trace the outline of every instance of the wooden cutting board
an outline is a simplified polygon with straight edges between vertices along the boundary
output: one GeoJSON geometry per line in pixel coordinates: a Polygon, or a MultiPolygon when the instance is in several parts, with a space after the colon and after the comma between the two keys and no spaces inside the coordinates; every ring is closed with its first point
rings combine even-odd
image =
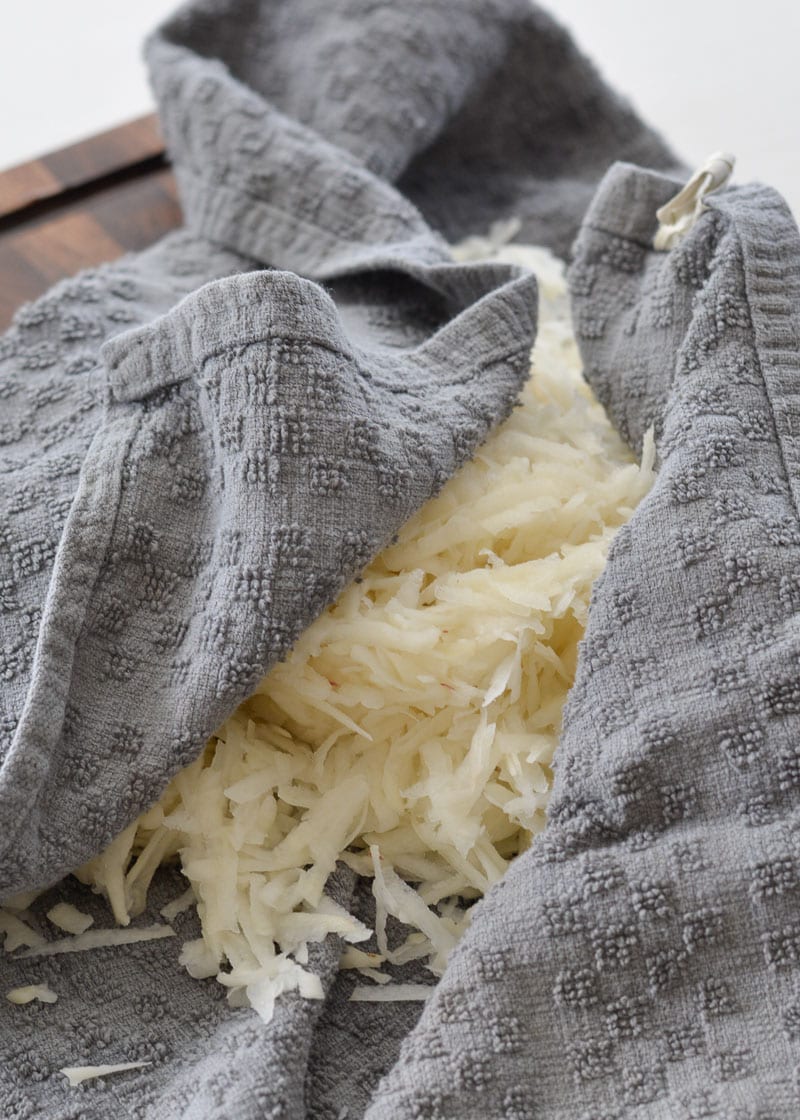
{"type": "Polygon", "coordinates": [[[18,306],[44,293],[55,281],[128,252],[142,249],[182,223],[174,180],[167,162],[155,115],[149,115],[0,173],[0,331],[6,328],[18,306]]]}

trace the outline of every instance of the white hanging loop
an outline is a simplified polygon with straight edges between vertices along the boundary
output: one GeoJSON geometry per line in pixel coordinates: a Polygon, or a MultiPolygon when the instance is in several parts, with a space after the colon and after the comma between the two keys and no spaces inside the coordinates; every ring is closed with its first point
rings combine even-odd
{"type": "Polygon", "coordinates": [[[656,212],[660,225],[653,241],[654,249],[665,250],[672,248],[678,241],[694,224],[705,208],[704,197],[723,186],[731,176],[735,165],[735,157],[728,153],[716,152],[707,159],[678,193],[656,212]]]}

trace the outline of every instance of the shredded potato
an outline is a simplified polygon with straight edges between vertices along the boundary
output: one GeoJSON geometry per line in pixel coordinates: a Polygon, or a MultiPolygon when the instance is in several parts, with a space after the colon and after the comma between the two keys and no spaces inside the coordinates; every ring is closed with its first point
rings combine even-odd
{"type": "Polygon", "coordinates": [[[125,1063],[75,1067],[65,1067],[59,1070],[67,1079],[70,1087],[76,1087],[87,1080],[104,1077],[114,1074],[131,1070],[143,1069],[153,1063],[145,1061],[125,1063]]]}
{"type": "MultiPolygon", "coordinates": [[[[542,289],[540,330],[522,403],[465,467],[407,524],[399,536],[309,629],[209,743],[202,757],[175,777],[160,801],[77,874],[107,896],[119,924],[143,910],[149,881],[158,866],[178,854],[194,895],[182,897],[173,913],[196,897],[203,938],[185,945],[180,958],[194,977],[218,977],[235,1005],[251,1004],[268,1022],[279,993],[295,988],[310,998],[321,998],[320,982],[305,969],[309,945],[335,932],[345,944],[342,962],[379,987],[356,989],[355,999],[391,999],[380,965],[423,959],[436,977],[469,921],[469,900],[482,896],[544,826],[554,752],[594,581],[603,568],[610,540],[646,493],[652,481],[652,442],[637,466],[583,381],[569,319],[562,265],[544,250],[509,246],[494,256],[532,266],[542,289]],[[374,880],[377,954],[355,949],[373,933],[324,894],[324,889],[339,860],[374,880]],[[390,948],[385,931],[388,913],[415,929],[400,948],[390,948]]],[[[486,243],[472,238],[455,255],[468,259],[486,252],[486,243]]],[[[422,988],[395,987],[394,998],[425,997],[422,988]]]]}
{"type": "MultiPolygon", "coordinates": [[[[45,944],[45,938],[34,930],[23,921],[19,914],[15,914],[6,909],[0,908],[0,935],[4,935],[4,949],[8,954],[24,946],[34,947],[45,944]]],[[[20,913],[26,913],[23,909],[20,913]]]]}
{"type": "Polygon", "coordinates": [[[127,929],[107,929],[89,930],[77,936],[41,943],[18,954],[17,959],[52,956],[62,954],[87,951],[176,936],[174,930],[168,925],[155,925],[146,927],[127,929]]]}
{"type": "Polygon", "coordinates": [[[84,933],[93,923],[93,918],[85,914],[68,904],[64,903],[59,903],[47,912],[47,918],[52,923],[68,933],[78,935],[84,933]]]}
{"type": "Polygon", "coordinates": [[[15,988],[8,991],[5,996],[9,1002],[18,1005],[24,1005],[37,1000],[44,1003],[55,1003],[58,998],[57,994],[51,990],[47,984],[35,984],[15,988]]]}

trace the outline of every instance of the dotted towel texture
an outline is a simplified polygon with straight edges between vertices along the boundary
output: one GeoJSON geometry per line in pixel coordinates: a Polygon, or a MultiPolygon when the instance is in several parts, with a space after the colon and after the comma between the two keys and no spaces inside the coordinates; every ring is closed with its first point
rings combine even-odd
{"type": "MultiPolygon", "coordinates": [[[[197,919],[182,914],[172,939],[45,960],[0,959],[0,988],[45,981],[60,995],[56,1005],[0,1006],[0,1111],[11,1120],[223,1120],[540,1120],[789,1120],[800,1111],[800,751],[800,400],[800,235],[783,201],[765,186],[731,187],[714,197],[692,231],[670,252],[654,252],[655,212],[681,184],[674,156],[601,81],[558,27],[525,1],[201,0],[184,7],[148,41],[148,57],[187,225],[146,252],[75,278],[21,311],[0,347],[0,895],[52,882],[100,848],[147,805],[298,634],[513,408],[535,332],[536,280],[503,267],[452,264],[445,242],[516,216],[520,238],[567,253],[581,222],[570,272],[575,323],[589,381],[632,447],[654,426],[659,460],[657,483],[616,541],[596,592],[566,717],[548,829],[482,903],[427,1006],[349,1004],[334,938],[314,952],[325,1000],[285,996],[268,1028],[248,1009],[230,1009],[219,984],[189,979],[176,960],[197,919]],[[70,1090],[59,1066],[148,1060],[148,1068],[70,1090]]],[[[33,904],[33,925],[56,900],[70,899],[109,925],[103,902],[67,880],[33,904]]],[[[329,889],[368,920],[369,885],[344,872],[329,889]]],[[[145,924],[183,887],[177,872],[159,873],[145,924]]]]}
{"type": "Polygon", "coordinates": [[[482,229],[492,219],[519,215],[525,238],[564,248],[574,234],[592,184],[623,142],[629,156],[672,160],[656,138],[601,85],[562,33],[525,2],[388,5],[342,0],[321,11],[316,1],[201,0],[182,9],[148,43],[147,54],[188,228],[141,255],[70,281],[22,312],[2,343],[2,683],[0,895],[51,883],[94,854],[149,805],[299,634],[457,468],[516,401],[535,332],[536,279],[503,265],[457,265],[425,212],[449,212],[448,237],[482,229]]]}
{"type": "Polygon", "coordinates": [[[673,195],[676,183],[656,173],[617,163],[605,178],[582,226],[570,275],[575,320],[588,377],[618,426],[636,447],[652,424],[661,463],[653,489],[612,544],[607,567],[597,582],[575,682],[568,701],[547,830],[476,909],[475,919],[367,1115],[372,1120],[417,1116],[567,1120],[724,1117],[728,1120],[788,1120],[800,1112],[800,923],[800,746],[800,549],[797,368],[800,337],[800,235],[785,202],[767,186],[734,187],[717,196],[685,240],[666,254],[651,250],[656,208],[673,195]]]}

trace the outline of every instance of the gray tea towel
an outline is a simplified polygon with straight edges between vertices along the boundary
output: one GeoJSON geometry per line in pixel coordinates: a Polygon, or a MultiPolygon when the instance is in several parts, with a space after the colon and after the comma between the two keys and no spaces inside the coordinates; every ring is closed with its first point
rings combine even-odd
{"type": "Polygon", "coordinates": [[[486,899],[367,1114],[370,1120],[424,1116],[518,1120],[696,1120],[789,1120],[800,1115],[800,493],[800,234],[783,200],[766,186],[732,188],[708,200],[709,208],[686,238],[667,254],[651,250],[656,210],[676,191],[674,180],[621,163],[607,174],[583,224],[571,269],[573,311],[587,376],[616,423],[636,447],[652,424],[661,464],[653,489],[614,540],[606,569],[597,583],[559,750],[548,828],[486,899]]]}
{"type": "Polygon", "coordinates": [[[617,153],[663,165],[674,162],[661,143],[604,88],[562,32],[524,0],[394,4],[341,0],[321,8],[316,0],[201,0],[184,8],[149,40],[147,54],[188,228],[141,255],[66,283],[21,313],[2,343],[0,691],[0,895],[51,883],[96,853],[156,798],[299,634],[457,468],[514,404],[535,332],[536,280],[504,266],[454,264],[431,215],[451,238],[513,215],[523,220],[519,235],[563,250],[574,233],[595,181],[617,153]]]}
{"type": "MultiPolygon", "coordinates": [[[[535,280],[495,266],[452,264],[444,242],[517,216],[520,238],[566,252],[601,175],[616,158],[669,170],[675,158],[602,83],[559,28],[525,1],[205,0],[185,7],[149,41],[148,54],[187,226],[144,253],[71,280],[21,312],[0,345],[0,680],[0,895],[49,883],[97,851],[156,796],[292,641],[513,406],[535,330],[535,280]]],[[[795,808],[800,788],[800,565],[798,498],[800,236],[782,200],[766,187],[730,188],[714,198],[692,231],[669,253],[651,249],[656,210],[680,185],[679,177],[616,162],[588,208],[570,270],[575,319],[589,381],[634,448],[653,425],[661,464],[656,484],[616,543],[596,591],[565,726],[548,829],[483,902],[423,1014],[405,1005],[350,1005],[335,943],[320,945],[313,960],[327,999],[282,998],[272,1024],[226,1004],[220,984],[191,980],[176,962],[181,941],[197,932],[192,915],[176,919],[177,938],[57,958],[0,960],[0,990],[36,980],[60,992],[58,1004],[0,1008],[0,1106],[9,1120],[177,1120],[354,1120],[667,1120],[788,1120],[800,1113],[800,870],[795,808]],[[59,1067],[140,1060],[146,1069],[70,1089],[59,1067]]],[[[55,901],[68,898],[102,919],[104,903],[67,880],[33,904],[34,925],[55,901]]],[[[329,889],[352,910],[369,918],[369,885],[342,873],[329,889]]],[[[158,875],[145,924],[182,888],[176,871],[158,875]]]]}

